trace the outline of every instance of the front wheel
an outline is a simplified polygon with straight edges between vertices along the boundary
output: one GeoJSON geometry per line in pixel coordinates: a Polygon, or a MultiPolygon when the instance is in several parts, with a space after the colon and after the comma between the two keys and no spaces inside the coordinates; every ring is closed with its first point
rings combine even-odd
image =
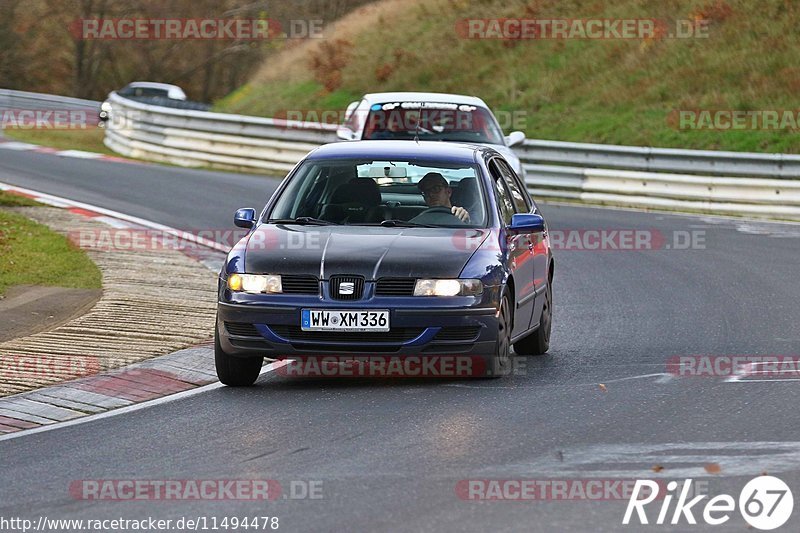
{"type": "Polygon", "coordinates": [[[259,376],[263,362],[263,357],[259,357],[237,358],[223,351],[219,341],[219,333],[215,331],[215,361],[216,371],[219,379],[224,385],[237,387],[253,385],[259,376]]]}
{"type": "Polygon", "coordinates": [[[489,358],[489,362],[486,377],[493,378],[498,378],[509,373],[511,362],[511,333],[513,325],[510,302],[507,295],[502,296],[498,318],[498,329],[496,345],[493,356],[489,358]]]}
{"type": "Polygon", "coordinates": [[[552,283],[548,282],[545,292],[545,301],[537,330],[514,344],[514,348],[516,353],[524,355],[543,355],[548,351],[550,343],[550,338],[552,326],[552,311],[553,307],[552,298],[552,283]]]}

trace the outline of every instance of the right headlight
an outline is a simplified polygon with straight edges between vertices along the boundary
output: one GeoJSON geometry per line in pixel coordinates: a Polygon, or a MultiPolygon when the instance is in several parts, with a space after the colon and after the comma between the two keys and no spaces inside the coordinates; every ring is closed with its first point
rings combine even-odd
{"type": "Polygon", "coordinates": [[[235,273],[228,276],[227,285],[229,289],[235,292],[242,292],[258,294],[261,293],[282,293],[281,275],[263,275],[241,274],[235,273]]]}
{"type": "Polygon", "coordinates": [[[416,283],[414,291],[414,296],[476,296],[482,294],[483,290],[482,282],[477,279],[419,279],[416,283]]]}

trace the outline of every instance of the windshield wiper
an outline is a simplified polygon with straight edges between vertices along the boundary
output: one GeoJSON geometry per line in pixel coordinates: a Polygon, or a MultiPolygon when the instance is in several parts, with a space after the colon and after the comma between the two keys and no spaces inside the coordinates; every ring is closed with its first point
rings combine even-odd
{"type": "Polygon", "coordinates": [[[397,219],[388,219],[383,221],[379,223],[380,226],[387,227],[422,227],[433,228],[438,226],[427,224],[418,223],[414,222],[397,219]]]}
{"type": "Polygon", "coordinates": [[[302,216],[294,219],[284,218],[286,219],[270,219],[266,221],[267,223],[282,224],[314,225],[340,225],[334,222],[333,222],[306,216],[302,216]]]}

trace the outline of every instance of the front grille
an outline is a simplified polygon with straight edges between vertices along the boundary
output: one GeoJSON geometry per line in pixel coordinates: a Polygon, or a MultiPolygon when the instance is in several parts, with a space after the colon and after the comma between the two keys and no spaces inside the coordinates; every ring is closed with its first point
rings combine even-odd
{"type": "Polygon", "coordinates": [[[364,278],[361,276],[331,276],[330,281],[331,297],[340,300],[357,300],[362,298],[364,287],[364,278]]]}
{"type": "Polygon", "coordinates": [[[241,323],[225,322],[225,327],[229,335],[252,337],[259,337],[261,336],[253,324],[245,323],[241,323]]]}
{"type": "Polygon", "coordinates": [[[281,278],[282,292],[286,294],[310,294],[319,295],[319,282],[317,278],[313,276],[288,276],[282,275],[281,278]]]}
{"type": "Polygon", "coordinates": [[[444,327],[438,332],[434,338],[435,341],[472,341],[479,335],[481,327],[479,326],[471,326],[469,327],[444,327]]]}
{"type": "Polygon", "coordinates": [[[409,341],[417,337],[423,332],[425,328],[393,328],[388,332],[334,332],[320,331],[310,332],[301,330],[300,326],[275,325],[268,327],[277,335],[291,342],[334,343],[338,342],[353,343],[391,343],[398,344],[409,341]]]}
{"type": "Polygon", "coordinates": [[[416,280],[415,278],[382,278],[377,281],[376,288],[376,296],[413,296],[416,280]]]}

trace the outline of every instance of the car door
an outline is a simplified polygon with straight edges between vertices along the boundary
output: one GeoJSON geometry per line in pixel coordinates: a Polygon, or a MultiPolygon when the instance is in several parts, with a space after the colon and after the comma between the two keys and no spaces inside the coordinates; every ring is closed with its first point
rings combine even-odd
{"type": "Polygon", "coordinates": [[[504,161],[498,157],[488,161],[493,184],[493,190],[500,213],[503,226],[501,238],[506,240],[508,248],[508,262],[509,268],[514,278],[515,293],[514,298],[514,326],[512,330],[512,338],[528,329],[531,319],[535,293],[533,283],[533,264],[531,260],[531,253],[528,245],[531,239],[528,233],[509,230],[513,216],[517,211],[515,207],[511,192],[503,175],[505,171],[502,167],[504,161]]]}
{"type": "MultiPolygon", "coordinates": [[[[537,327],[545,299],[543,294],[548,280],[548,264],[547,247],[545,243],[546,231],[540,232],[525,233],[529,240],[526,244],[528,255],[524,260],[531,263],[534,298],[530,327],[537,327]]],[[[537,209],[520,178],[503,159],[498,164],[504,180],[509,189],[516,212],[529,213],[536,213],[537,209]]]]}

